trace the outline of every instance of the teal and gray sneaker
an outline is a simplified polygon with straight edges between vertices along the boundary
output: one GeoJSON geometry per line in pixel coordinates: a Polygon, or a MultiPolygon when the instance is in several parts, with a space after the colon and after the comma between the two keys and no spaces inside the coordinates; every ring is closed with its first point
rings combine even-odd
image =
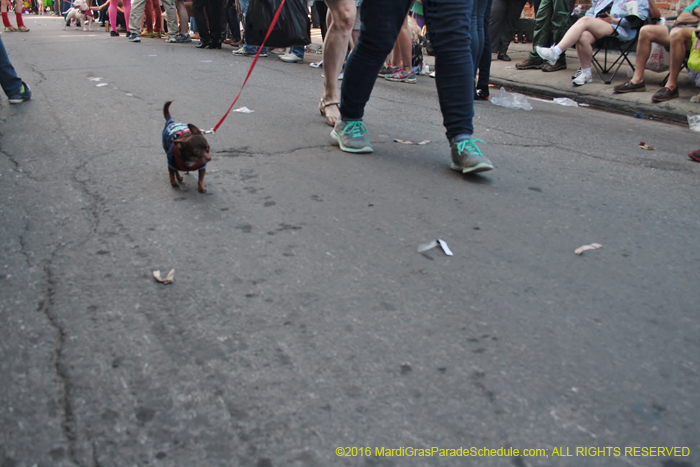
{"type": "Polygon", "coordinates": [[[451,152],[452,162],[451,169],[464,173],[475,173],[492,170],[493,166],[489,159],[484,156],[474,142],[485,142],[471,138],[466,140],[451,143],[451,152]]]}
{"type": "Polygon", "coordinates": [[[22,81],[22,84],[18,93],[8,96],[10,104],[19,104],[25,101],[30,100],[32,95],[30,87],[22,81]]]}
{"type": "Polygon", "coordinates": [[[373,149],[369,140],[368,132],[362,121],[346,121],[338,119],[331,133],[331,135],[339,144],[341,150],[345,152],[356,153],[372,153],[373,149]]]}

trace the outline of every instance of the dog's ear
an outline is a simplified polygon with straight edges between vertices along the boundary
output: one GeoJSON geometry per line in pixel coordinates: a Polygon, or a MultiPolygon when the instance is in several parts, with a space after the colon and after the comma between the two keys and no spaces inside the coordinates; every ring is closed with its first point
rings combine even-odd
{"type": "Polygon", "coordinates": [[[189,128],[192,135],[201,135],[202,133],[200,129],[194,125],[190,123],[188,123],[188,128],[189,128]]]}

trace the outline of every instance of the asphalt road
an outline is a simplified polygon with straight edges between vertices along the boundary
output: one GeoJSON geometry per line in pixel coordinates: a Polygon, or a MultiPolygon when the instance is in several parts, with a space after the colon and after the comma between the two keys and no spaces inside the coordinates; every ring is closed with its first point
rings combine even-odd
{"type": "Polygon", "coordinates": [[[687,161],[687,151],[698,149],[698,136],[686,128],[534,100],[531,112],[505,109],[486,102],[476,104],[476,136],[497,169],[471,178],[451,171],[433,80],[422,76],[417,85],[378,82],[365,118],[375,147],[373,155],[347,155],[332,146],[328,128],[316,110],[322,71],[268,57],[260,60],[238,104],[255,112],[233,114],[209,140],[213,151],[204,194],[197,193],[195,175],[188,175],[182,189],[171,189],[160,139],[163,103],[173,98],[172,117],[206,128],[214,126],[240,88],[252,59],[150,39],[136,45],[100,32],[62,31],[59,19],[26,18],[31,33],[1,36],[18,72],[34,91],[33,100],[18,106],[0,102],[0,466],[611,466],[700,467],[700,309],[699,164],[687,161]],[[479,448],[519,450],[452,457],[458,452],[390,451],[392,448],[440,449],[479,448]],[[454,257],[435,249],[418,254],[418,245],[439,238],[448,243],[454,257]],[[165,286],[154,281],[151,271],[175,269],[175,283],[165,286]],[[574,249],[595,242],[603,246],[576,256],[574,249]],[[396,143],[395,139],[431,142],[421,146],[396,143]],[[641,140],[656,149],[640,150],[641,140]]]}

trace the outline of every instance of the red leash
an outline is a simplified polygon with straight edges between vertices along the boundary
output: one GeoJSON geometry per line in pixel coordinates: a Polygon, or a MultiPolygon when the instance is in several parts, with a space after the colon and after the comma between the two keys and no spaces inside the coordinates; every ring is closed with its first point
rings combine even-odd
{"type": "Polygon", "coordinates": [[[278,20],[286,0],[282,0],[278,8],[265,37],[262,43],[259,47],[245,79],[238,93],[224,115],[212,129],[204,132],[205,133],[215,133],[217,130],[228,116],[230,112],[236,103],[252,72],[255,67],[260,55],[260,54],[264,47],[266,42],[278,20]]]}

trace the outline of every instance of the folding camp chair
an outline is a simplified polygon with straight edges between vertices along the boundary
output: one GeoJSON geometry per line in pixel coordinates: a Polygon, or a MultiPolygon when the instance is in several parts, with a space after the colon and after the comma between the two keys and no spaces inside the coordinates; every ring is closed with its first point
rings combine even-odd
{"type": "Polygon", "coordinates": [[[639,32],[645,21],[638,17],[633,15],[629,15],[625,17],[631,26],[636,32],[634,39],[627,41],[621,41],[614,30],[613,34],[607,35],[596,41],[593,45],[594,52],[592,62],[598,74],[605,84],[610,84],[619,70],[623,63],[627,62],[634,72],[634,65],[629,58],[629,54],[635,50],[639,32]],[[615,60],[608,64],[608,56],[609,50],[619,54],[615,60]],[[597,54],[602,51],[603,53],[603,64],[598,60],[597,54]],[[612,73],[609,79],[606,80],[604,75],[607,75],[612,73]]]}

